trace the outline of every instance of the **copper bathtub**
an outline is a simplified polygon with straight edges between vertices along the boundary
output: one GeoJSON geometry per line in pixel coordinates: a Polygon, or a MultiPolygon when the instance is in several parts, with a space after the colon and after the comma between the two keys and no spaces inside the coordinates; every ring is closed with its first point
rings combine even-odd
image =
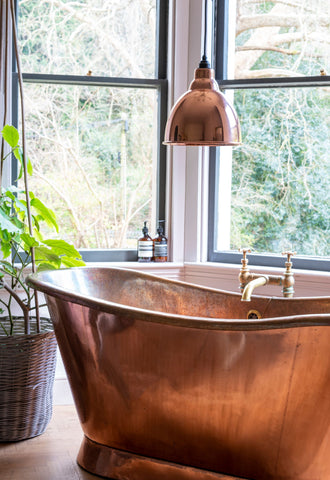
{"type": "Polygon", "coordinates": [[[93,473],[110,478],[124,480],[207,480],[241,478],[257,480],[330,480],[330,297],[288,299],[254,296],[250,303],[241,302],[238,294],[210,289],[164,279],[130,270],[87,267],[41,273],[29,278],[30,285],[45,293],[60,349],[84,434],[78,458],[79,465],[93,473]]]}

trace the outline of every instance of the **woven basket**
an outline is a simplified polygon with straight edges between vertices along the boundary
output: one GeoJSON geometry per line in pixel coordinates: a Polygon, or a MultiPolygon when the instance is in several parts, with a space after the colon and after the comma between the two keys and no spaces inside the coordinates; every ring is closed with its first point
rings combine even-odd
{"type": "MultiPolygon", "coordinates": [[[[56,363],[56,349],[57,345],[54,333],[51,329],[51,325],[49,319],[41,319],[42,333],[33,333],[29,335],[17,334],[18,328],[13,336],[0,336],[0,442],[8,442],[22,440],[40,435],[46,428],[51,418],[52,410],[53,387],[56,363]]],[[[23,321],[18,321],[22,326],[23,333],[23,321]]],[[[5,322],[2,317],[0,321],[5,322]]]]}

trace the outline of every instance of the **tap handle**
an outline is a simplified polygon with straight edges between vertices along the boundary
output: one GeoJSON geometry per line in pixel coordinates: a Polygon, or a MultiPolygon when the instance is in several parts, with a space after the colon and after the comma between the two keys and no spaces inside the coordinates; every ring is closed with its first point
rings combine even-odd
{"type": "Polygon", "coordinates": [[[243,256],[241,260],[241,264],[242,264],[239,275],[240,289],[242,293],[244,289],[249,280],[250,274],[249,269],[247,265],[248,264],[247,253],[251,253],[251,252],[250,248],[240,248],[238,252],[242,252],[243,256]]]}
{"type": "Polygon", "coordinates": [[[247,253],[251,253],[251,249],[249,248],[241,248],[240,247],[239,252],[242,252],[243,256],[242,261],[241,259],[241,263],[245,264],[245,266],[248,262],[247,257],[247,253]]]}
{"type": "Polygon", "coordinates": [[[291,257],[297,254],[296,253],[296,252],[289,251],[285,251],[281,253],[283,254],[281,255],[286,255],[287,257],[287,262],[290,263],[291,263],[291,257]]]}
{"type": "Polygon", "coordinates": [[[287,260],[285,263],[285,268],[283,282],[283,286],[282,293],[283,291],[283,296],[287,298],[291,298],[293,296],[294,292],[294,276],[291,267],[292,267],[291,258],[293,256],[297,253],[295,252],[290,251],[286,251],[281,254],[287,256],[287,260]]]}

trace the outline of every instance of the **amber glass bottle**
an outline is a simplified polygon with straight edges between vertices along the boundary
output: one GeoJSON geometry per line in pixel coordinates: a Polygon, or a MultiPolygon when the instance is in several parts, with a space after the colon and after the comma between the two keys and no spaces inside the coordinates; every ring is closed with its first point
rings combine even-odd
{"type": "Polygon", "coordinates": [[[168,244],[167,239],[164,234],[164,229],[162,225],[163,221],[159,221],[159,226],[157,230],[158,236],[153,240],[154,252],[154,261],[157,262],[166,262],[168,257],[168,244]]]}
{"type": "Polygon", "coordinates": [[[147,223],[145,220],[143,230],[142,228],[143,237],[139,238],[138,243],[138,261],[141,262],[151,262],[153,258],[153,241],[151,237],[150,237],[148,233],[147,223]]]}

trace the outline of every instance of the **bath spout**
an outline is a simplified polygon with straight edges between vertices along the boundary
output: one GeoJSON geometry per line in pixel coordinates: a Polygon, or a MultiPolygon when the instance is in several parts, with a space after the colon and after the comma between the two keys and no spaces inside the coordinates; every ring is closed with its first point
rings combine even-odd
{"type": "Polygon", "coordinates": [[[293,297],[294,291],[294,276],[292,270],[292,266],[291,257],[296,253],[288,251],[281,253],[287,256],[287,260],[285,263],[285,270],[283,275],[267,275],[250,273],[247,263],[248,265],[247,253],[251,252],[249,248],[240,249],[244,255],[241,261],[242,265],[239,275],[240,289],[242,293],[241,301],[250,301],[253,290],[258,286],[269,284],[282,286],[282,292],[284,297],[289,298],[293,297]]]}
{"type": "Polygon", "coordinates": [[[269,281],[269,277],[265,275],[253,279],[246,285],[243,291],[241,301],[251,301],[251,296],[253,291],[256,287],[266,285],[269,281]]]}

